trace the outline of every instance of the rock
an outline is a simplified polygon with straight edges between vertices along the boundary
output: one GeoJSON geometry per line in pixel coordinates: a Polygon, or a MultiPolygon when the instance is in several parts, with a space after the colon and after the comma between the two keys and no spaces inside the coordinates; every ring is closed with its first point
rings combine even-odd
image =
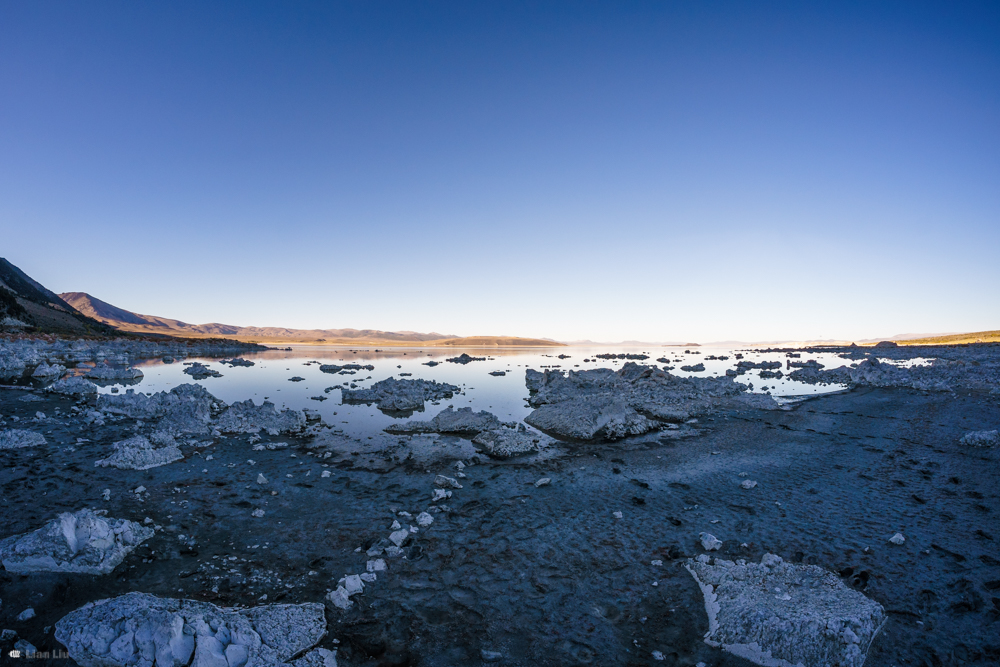
{"type": "Polygon", "coordinates": [[[212,419],[212,408],[221,402],[199,384],[184,384],[173,388],[168,392],[156,392],[150,396],[127,389],[125,394],[115,395],[103,394],[98,397],[97,408],[104,412],[147,421],[159,420],[158,428],[174,434],[197,434],[201,435],[209,433],[212,419]]]}
{"type": "Polygon", "coordinates": [[[698,535],[703,548],[707,551],[713,551],[718,550],[723,546],[723,542],[710,533],[703,532],[698,535]]]}
{"type": "Polygon", "coordinates": [[[231,359],[223,359],[218,363],[229,365],[232,367],[251,367],[255,366],[255,362],[250,361],[239,357],[231,359]]]}
{"type": "Polygon", "coordinates": [[[748,490],[753,488],[757,486],[757,481],[745,480],[740,483],[741,488],[748,490]]]}
{"type": "Polygon", "coordinates": [[[305,380],[305,378],[299,376],[295,376],[291,378],[289,378],[289,381],[294,382],[300,382],[305,380]]]}
{"type": "Polygon", "coordinates": [[[201,379],[205,379],[209,377],[222,377],[221,373],[198,362],[194,362],[184,369],[184,373],[189,375],[196,380],[201,379]]]}
{"type": "Polygon", "coordinates": [[[373,384],[371,388],[354,390],[342,389],[342,403],[375,403],[380,410],[398,412],[422,410],[425,402],[447,398],[460,391],[459,387],[445,383],[433,381],[388,378],[373,384]]]}
{"type": "Polygon", "coordinates": [[[547,478],[541,478],[534,483],[534,486],[537,488],[551,484],[551,479],[546,477],[547,478]]]}
{"type": "Polygon", "coordinates": [[[901,545],[905,542],[905,538],[902,534],[897,532],[893,536],[889,538],[889,542],[895,545],[901,545]]]}
{"type": "Polygon", "coordinates": [[[484,361],[487,359],[484,357],[472,357],[465,353],[464,353],[459,356],[451,358],[446,359],[447,362],[455,363],[464,365],[474,361],[484,361]]]}
{"type": "Polygon", "coordinates": [[[1000,444],[1000,431],[996,430],[986,431],[988,430],[969,432],[961,438],[959,442],[963,445],[977,447],[993,447],[1000,444]]]}
{"type": "Polygon", "coordinates": [[[688,372],[702,372],[706,369],[703,363],[697,363],[699,364],[681,366],[680,370],[688,372]]]}
{"type": "Polygon", "coordinates": [[[434,481],[434,485],[443,488],[463,489],[463,487],[456,479],[442,475],[437,475],[434,481]]]}
{"type": "Polygon", "coordinates": [[[428,527],[433,523],[434,519],[428,512],[422,512],[416,516],[416,521],[419,527],[428,527]]]}
{"type": "Polygon", "coordinates": [[[257,478],[256,480],[257,484],[267,484],[268,482],[267,478],[261,473],[259,473],[257,478]]]}
{"type": "Polygon", "coordinates": [[[336,658],[337,652],[322,648],[316,648],[297,659],[288,663],[293,667],[339,667],[336,658]]]}
{"type": "Polygon", "coordinates": [[[109,381],[131,381],[141,379],[143,375],[142,371],[136,368],[128,367],[111,366],[104,362],[99,362],[93,369],[86,373],[85,377],[90,380],[109,381]]]}
{"type": "Polygon", "coordinates": [[[682,378],[661,370],[628,362],[618,372],[608,369],[563,372],[547,369],[544,374],[528,369],[526,373],[526,384],[531,393],[529,404],[537,408],[524,421],[541,430],[560,437],[583,440],[602,439],[613,440],[658,429],[666,422],[681,422],[719,408],[734,407],[777,408],[777,403],[769,396],[744,394],[744,385],[738,385],[730,377],[682,378]]]}
{"type": "Polygon", "coordinates": [[[36,367],[32,374],[32,377],[41,378],[57,378],[62,376],[67,371],[64,365],[54,364],[50,365],[46,363],[43,363],[36,367]]]}
{"type": "Polygon", "coordinates": [[[398,547],[402,547],[405,542],[409,539],[411,534],[408,529],[401,529],[391,533],[389,536],[389,540],[393,542],[398,547]]]}
{"type": "Polygon", "coordinates": [[[499,459],[506,459],[525,454],[537,452],[541,440],[539,436],[531,434],[522,424],[518,424],[516,428],[502,427],[492,430],[482,432],[473,439],[473,443],[481,446],[488,456],[499,459]]]}
{"type": "Polygon", "coordinates": [[[339,373],[345,370],[358,371],[363,370],[372,371],[376,368],[372,365],[362,365],[351,363],[343,365],[320,365],[320,371],[326,373],[339,373]]]}
{"type": "Polygon", "coordinates": [[[151,663],[155,655],[155,665],[191,665],[199,667],[237,667],[259,665],[281,665],[318,643],[327,632],[323,605],[314,603],[294,605],[267,605],[243,610],[221,607],[206,602],[160,598],[142,593],[129,593],[118,597],[87,604],[56,622],[56,639],[65,645],[71,657],[82,667],[123,667],[151,663]]]}
{"type": "Polygon", "coordinates": [[[501,652],[493,651],[485,649],[481,649],[480,656],[483,662],[497,662],[503,659],[503,655],[501,652]]]}
{"type": "Polygon", "coordinates": [[[30,620],[36,616],[34,609],[29,607],[22,611],[17,617],[17,621],[24,622],[30,620]]]}
{"type": "Polygon", "coordinates": [[[473,412],[471,407],[464,407],[457,410],[450,406],[428,421],[409,421],[388,426],[385,430],[390,433],[398,434],[411,433],[454,433],[472,435],[485,431],[501,427],[501,422],[496,416],[487,411],[473,412]]]}
{"type": "Polygon", "coordinates": [[[863,667],[870,644],[885,623],[886,614],[880,605],[844,585],[838,576],[817,566],[789,564],[769,553],[760,564],[740,564],[716,558],[711,565],[707,556],[688,561],[685,565],[702,590],[710,623],[705,642],[760,665],[819,667],[834,665],[841,667],[863,667]]]}
{"type": "Polygon", "coordinates": [[[46,387],[45,391],[66,395],[89,395],[98,393],[98,387],[91,382],[81,377],[72,377],[61,379],[46,387]]]}
{"type": "Polygon", "coordinates": [[[15,650],[20,652],[22,658],[27,657],[31,657],[38,652],[36,647],[28,641],[22,639],[16,642],[14,646],[15,650]]]}
{"type": "Polygon", "coordinates": [[[503,376],[507,375],[505,371],[493,371],[489,373],[489,375],[497,377],[503,376]]]}
{"type": "Polygon", "coordinates": [[[158,448],[144,436],[135,436],[126,440],[114,443],[113,448],[117,451],[109,457],[95,462],[95,466],[106,467],[110,466],[121,469],[145,470],[168,464],[182,459],[183,455],[170,435],[161,435],[158,439],[163,446],[158,448]]]}
{"type": "Polygon", "coordinates": [[[47,444],[43,434],[32,431],[21,429],[4,429],[0,431],[0,450],[17,449],[47,444]]]}
{"type": "Polygon", "coordinates": [[[0,540],[0,560],[7,571],[21,573],[44,571],[95,574],[108,574],[136,547],[153,536],[153,529],[127,520],[106,518],[87,508],[73,513],[64,513],[45,526],[32,532],[0,540]]]}
{"type": "Polygon", "coordinates": [[[261,406],[256,406],[251,398],[241,402],[235,402],[217,418],[216,426],[220,431],[230,433],[257,433],[263,430],[268,432],[275,431],[279,433],[302,430],[306,424],[305,416],[302,411],[289,409],[279,412],[273,403],[265,400],[261,406]]]}
{"type": "Polygon", "coordinates": [[[366,567],[368,572],[376,572],[385,571],[387,568],[386,563],[384,559],[378,558],[380,559],[371,560],[367,561],[366,567]]]}
{"type": "Polygon", "coordinates": [[[251,514],[252,517],[257,518],[263,518],[265,515],[265,510],[261,509],[255,509],[251,514]]]}
{"type": "Polygon", "coordinates": [[[328,594],[327,598],[334,606],[343,610],[349,609],[353,604],[349,597],[349,595],[343,586],[338,586],[337,589],[328,594]]]}

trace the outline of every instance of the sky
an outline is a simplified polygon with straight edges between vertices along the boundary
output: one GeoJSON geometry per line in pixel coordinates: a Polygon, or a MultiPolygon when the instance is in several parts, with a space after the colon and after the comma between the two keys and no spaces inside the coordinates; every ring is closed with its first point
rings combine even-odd
{"type": "Polygon", "coordinates": [[[0,2],[0,254],[53,291],[82,291],[125,309],[193,322],[304,328],[353,328],[606,341],[668,341],[849,339],[1000,328],[1000,9],[996,3],[608,2],[48,2],[0,2]]]}

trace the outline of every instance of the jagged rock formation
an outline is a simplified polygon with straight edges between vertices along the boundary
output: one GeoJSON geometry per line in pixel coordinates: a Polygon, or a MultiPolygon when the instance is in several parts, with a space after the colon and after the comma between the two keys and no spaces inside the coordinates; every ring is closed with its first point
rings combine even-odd
{"type": "Polygon", "coordinates": [[[129,389],[123,394],[115,395],[103,394],[98,397],[97,408],[105,412],[149,421],[158,420],[158,428],[174,434],[203,434],[209,432],[212,418],[212,409],[225,405],[199,384],[185,384],[177,386],[168,392],[158,392],[150,396],[129,389]]]}
{"type": "Polygon", "coordinates": [[[452,433],[473,435],[485,431],[500,428],[502,424],[496,416],[487,411],[473,412],[470,407],[464,407],[457,410],[450,406],[428,421],[409,421],[391,425],[384,430],[390,433],[398,434],[413,433],[452,433]]]}
{"type": "Polygon", "coordinates": [[[102,467],[113,467],[121,469],[145,470],[161,466],[182,459],[183,455],[170,435],[162,432],[158,432],[152,436],[156,443],[163,446],[157,447],[144,436],[136,436],[113,444],[114,454],[108,458],[96,461],[94,465],[102,467]]]}
{"type": "Polygon", "coordinates": [[[451,384],[422,380],[398,380],[392,377],[375,383],[369,389],[342,390],[342,403],[376,403],[379,409],[385,411],[405,411],[422,410],[426,401],[440,400],[451,397],[461,389],[451,384]]]}
{"type": "Polygon", "coordinates": [[[46,387],[46,391],[66,395],[89,395],[98,393],[98,389],[96,385],[81,377],[76,376],[62,379],[46,387]]]}
{"type": "Polygon", "coordinates": [[[241,402],[235,402],[224,412],[218,418],[216,426],[221,432],[240,433],[257,433],[263,431],[273,435],[283,432],[298,431],[306,426],[306,418],[302,411],[287,409],[279,412],[273,403],[265,400],[260,406],[256,406],[251,398],[241,402]]]}
{"type": "Polygon", "coordinates": [[[282,665],[319,642],[327,631],[323,605],[314,603],[268,605],[241,610],[190,600],[170,599],[134,592],[114,598],[90,603],[69,614],[56,623],[55,635],[81,667],[131,667],[142,664],[164,665],[196,665],[200,667],[245,667],[282,665]]]}
{"type": "Polygon", "coordinates": [[[499,459],[506,459],[534,452],[538,450],[541,437],[528,431],[522,423],[513,428],[506,426],[488,431],[484,431],[475,437],[472,442],[476,445],[480,445],[488,456],[499,459]]]}
{"type": "Polygon", "coordinates": [[[143,377],[142,371],[133,367],[123,367],[111,366],[102,361],[86,374],[85,377],[90,380],[109,381],[132,381],[140,379],[143,377]]]}
{"type": "Polygon", "coordinates": [[[44,571],[95,574],[108,574],[137,546],[154,535],[153,529],[127,520],[106,518],[91,510],[86,509],[73,513],[64,513],[45,526],[33,532],[6,538],[0,542],[0,561],[8,572],[22,573],[44,571]]]}
{"type": "Polygon", "coordinates": [[[760,564],[730,561],[703,555],[688,561],[685,565],[703,591],[710,628],[704,639],[707,643],[766,667],[826,667],[832,665],[843,667],[863,667],[870,644],[885,623],[886,615],[882,606],[848,587],[834,574],[816,566],[784,563],[780,557],[766,553],[760,564]]]}
{"type": "Polygon", "coordinates": [[[41,445],[46,445],[46,440],[42,434],[33,431],[21,429],[5,429],[0,431],[0,450],[16,449],[41,445]]]}

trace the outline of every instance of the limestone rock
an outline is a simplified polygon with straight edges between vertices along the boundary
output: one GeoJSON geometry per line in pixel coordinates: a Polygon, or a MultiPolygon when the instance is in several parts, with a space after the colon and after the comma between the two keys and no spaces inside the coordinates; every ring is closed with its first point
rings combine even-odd
{"type": "Polygon", "coordinates": [[[354,390],[342,389],[342,403],[375,403],[380,410],[400,412],[422,410],[426,401],[439,400],[451,397],[461,389],[457,386],[433,381],[388,378],[373,384],[371,388],[354,390]]]}
{"type": "Polygon", "coordinates": [[[287,432],[300,430],[306,426],[306,418],[302,411],[290,409],[286,409],[279,412],[273,403],[265,401],[259,406],[255,405],[251,398],[241,402],[235,402],[224,412],[219,416],[216,425],[220,431],[234,433],[257,433],[263,430],[267,432],[287,432]]]}
{"type": "Polygon", "coordinates": [[[473,435],[484,431],[501,428],[501,422],[496,416],[487,411],[473,412],[471,407],[465,407],[455,410],[450,406],[428,421],[409,421],[398,424],[392,424],[384,430],[390,433],[455,433],[473,435]]]}
{"type": "Polygon", "coordinates": [[[196,665],[200,667],[246,667],[284,664],[320,641],[327,631],[322,604],[269,605],[243,610],[221,607],[205,602],[163,598],[136,592],[87,604],[56,622],[55,635],[81,667],[130,667],[155,661],[155,665],[196,665]]]}
{"type": "Polygon", "coordinates": [[[32,431],[21,429],[4,429],[0,431],[0,450],[15,449],[47,444],[43,434],[32,431]]]}
{"type": "Polygon", "coordinates": [[[46,388],[46,391],[66,395],[90,395],[98,393],[98,389],[96,385],[81,377],[76,376],[59,380],[46,388]]]}
{"type": "Polygon", "coordinates": [[[112,467],[123,469],[145,470],[168,464],[183,458],[183,454],[176,445],[172,437],[162,435],[157,439],[165,446],[157,447],[145,436],[136,436],[113,444],[115,453],[107,458],[96,461],[95,465],[101,467],[112,467]]]}
{"type": "Polygon", "coordinates": [[[528,431],[523,424],[518,424],[516,428],[502,427],[492,430],[482,432],[473,439],[473,443],[481,446],[488,456],[499,459],[506,459],[534,452],[538,450],[541,437],[528,431]]]}
{"type": "Polygon", "coordinates": [[[0,542],[0,560],[7,571],[21,573],[43,571],[97,574],[108,574],[136,547],[153,536],[153,529],[127,520],[106,518],[88,508],[74,513],[64,513],[45,526],[33,532],[6,538],[0,542]]]}
{"type": "Polygon", "coordinates": [[[788,564],[774,554],[766,554],[760,564],[729,561],[717,558],[711,564],[707,555],[688,561],[685,567],[694,577],[703,592],[709,620],[709,630],[705,637],[705,642],[760,665],[771,667],[823,667],[834,665],[841,667],[863,667],[870,644],[885,623],[886,615],[882,606],[844,585],[838,576],[817,566],[788,564]]]}

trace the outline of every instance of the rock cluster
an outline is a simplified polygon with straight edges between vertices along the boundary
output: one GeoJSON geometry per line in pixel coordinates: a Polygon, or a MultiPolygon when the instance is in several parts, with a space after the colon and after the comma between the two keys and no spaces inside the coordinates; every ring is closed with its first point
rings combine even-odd
{"type": "Polygon", "coordinates": [[[168,392],[157,392],[151,395],[135,392],[131,389],[120,395],[103,394],[98,397],[97,408],[104,412],[148,421],[159,420],[158,428],[176,435],[183,434],[205,434],[211,430],[212,410],[224,405],[202,386],[197,384],[184,384],[173,388],[168,392]]]}
{"type": "Polygon", "coordinates": [[[42,434],[33,431],[21,429],[4,429],[0,431],[0,450],[16,449],[41,445],[46,445],[46,440],[42,434]]]}
{"type": "Polygon", "coordinates": [[[473,439],[473,443],[482,447],[488,456],[499,459],[507,459],[537,451],[542,439],[540,435],[529,432],[522,423],[514,427],[504,426],[491,430],[482,432],[473,439]]]}
{"type": "Polygon", "coordinates": [[[487,357],[472,357],[465,353],[463,353],[457,357],[447,358],[446,359],[447,362],[455,363],[464,365],[476,361],[485,361],[487,357]]]}
{"type": "Polygon", "coordinates": [[[198,362],[192,362],[183,372],[195,379],[205,379],[209,377],[222,377],[221,373],[198,362]]]}
{"type": "Polygon", "coordinates": [[[274,404],[266,400],[259,406],[255,405],[251,398],[241,402],[235,402],[224,412],[220,415],[215,425],[221,432],[240,433],[257,433],[261,431],[274,435],[284,432],[298,431],[306,426],[306,418],[302,411],[290,409],[286,409],[279,412],[274,404]]]}
{"type": "Polygon", "coordinates": [[[136,436],[113,444],[114,453],[108,458],[96,461],[95,465],[101,467],[112,467],[123,469],[145,470],[168,464],[182,459],[183,455],[171,436],[164,432],[157,432],[152,437],[156,444],[145,436],[136,436]]]}
{"type": "Polygon", "coordinates": [[[746,394],[743,387],[728,377],[682,378],[656,368],[628,362],[617,372],[610,369],[599,369],[564,372],[548,369],[543,374],[530,369],[526,371],[526,385],[532,393],[527,402],[536,408],[524,421],[541,430],[560,437],[587,440],[602,438],[612,440],[661,428],[662,422],[681,422],[727,405],[771,409],[778,406],[770,396],[746,394]]]}
{"type": "Polygon", "coordinates": [[[64,513],[45,526],[33,532],[6,538],[0,542],[0,561],[8,572],[22,573],[44,571],[95,574],[109,574],[136,547],[153,536],[153,529],[127,520],[107,518],[89,508],[72,513],[64,513]]]}
{"type": "Polygon", "coordinates": [[[84,375],[87,379],[92,380],[111,382],[122,381],[133,381],[141,379],[143,375],[142,371],[133,367],[123,366],[112,366],[102,361],[84,375]]]}
{"type": "Polygon", "coordinates": [[[46,387],[46,391],[65,395],[71,395],[84,396],[98,393],[98,389],[96,385],[81,377],[76,376],[59,380],[52,384],[46,387]]]}

